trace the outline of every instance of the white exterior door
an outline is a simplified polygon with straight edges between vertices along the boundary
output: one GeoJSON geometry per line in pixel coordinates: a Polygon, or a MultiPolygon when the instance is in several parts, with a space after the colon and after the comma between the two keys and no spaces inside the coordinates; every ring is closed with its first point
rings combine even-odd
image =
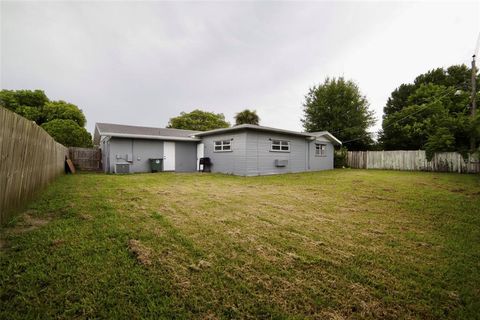
{"type": "Polygon", "coordinates": [[[163,170],[166,171],[175,171],[175,142],[169,142],[165,141],[164,144],[164,153],[163,170]]]}
{"type": "Polygon", "coordinates": [[[203,165],[200,165],[200,158],[203,158],[204,156],[204,145],[203,143],[199,143],[198,145],[197,143],[197,171],[199,171],[203,169],[203,165]]]}

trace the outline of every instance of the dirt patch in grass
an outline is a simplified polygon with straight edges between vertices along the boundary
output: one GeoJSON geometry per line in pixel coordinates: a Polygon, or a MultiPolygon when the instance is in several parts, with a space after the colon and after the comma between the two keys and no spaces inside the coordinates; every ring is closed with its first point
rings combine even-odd
{"type": "Polygon", "coordinates": [[[80,219],[87,221],[91,221],[94,220],[93,216],[89,214],[85,213],[79,215],[80,219]]]}
{"type": "Polygon", "coordinates": [[[211,263],[205,260],[201,260],[197,262],[199,263],[189,265],[189,268],[190,270],[198,272],[208,268],[211,267],[211,263]]]}
{"type": "Polygon", "coordinates": [[[40,217],[34,216],[33,217],[34,212],[28,211],[22,215],[20,222],[19,222],[16,226],[9,231],[12,233],[22,233],[32,231],[37,229],[46,225],[51,221],[51,217],[47,216],[40,217]]]}
{"type": "Polygon", "coordinates": [[[52,239],[51,246],[57,248],[55,247],[59,247],[62,246],[65,242],[65,240],[61,239],[54,239],[53,241],[52,239]]]}
{"type": "Polygon", "coordinates": [[[129,250],[134,256],[139,264],[146,266],[150,266],[152,264],[151,255],[151,249],[146,246],[139,241],[139,240],[138,240],[133,239],[129,240],[128,245],[129,250]]]}

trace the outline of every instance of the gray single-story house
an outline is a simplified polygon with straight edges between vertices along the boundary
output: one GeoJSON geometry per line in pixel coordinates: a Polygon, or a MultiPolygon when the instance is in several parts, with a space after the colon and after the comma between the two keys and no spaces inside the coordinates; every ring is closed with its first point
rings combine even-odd
{"type": "Polygon", "coordinates": [[[176,129],[131,126],[105,123],[96,123],[93,142],[102,149],[103,165],[105,172],[112,173],[127,173],[150,172],[150,159],[159,159],[162,163],[162,171],[191,172],[203,169],[199,159],[207,157],[211,159],[211,171],[244,176],[250,176],[333,169],[334,145],[341,145],[340,141],[327,131],[308,133],[292,131],[248,124],[202,132],[176,129]]]}

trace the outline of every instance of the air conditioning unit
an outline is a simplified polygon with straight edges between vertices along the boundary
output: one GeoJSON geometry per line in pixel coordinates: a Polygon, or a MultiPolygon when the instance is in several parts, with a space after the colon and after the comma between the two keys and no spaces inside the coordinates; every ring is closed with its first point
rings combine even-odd
{"type": "Polygon", "coordinates": [[[120,174],[126,174],[130,173],[130,164],[116,164],[115,171],[115,173],[120,174]]]}
{"type": "Polygon", "coordinates": [[[288,164],[288,160],[284,160],[276,159],[275,162],[275,167],[286,167],[288,164]]]}

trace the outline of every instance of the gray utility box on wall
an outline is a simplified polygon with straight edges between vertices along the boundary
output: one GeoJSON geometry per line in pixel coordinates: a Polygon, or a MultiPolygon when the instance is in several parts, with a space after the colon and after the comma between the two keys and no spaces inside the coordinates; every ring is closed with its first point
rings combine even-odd
{"type": "Polygon", "coordinates": [[[130,173],[130,164],[116,164],[116,167],[115,172],[118,174],[126,174],[130,173]]]}
{"type": "Polygon", "coordinates": [[[288,160],[282,160],[276,159],[275,162],[275,166],[278,167],[286,167],[288,164],[288,160]]]}

